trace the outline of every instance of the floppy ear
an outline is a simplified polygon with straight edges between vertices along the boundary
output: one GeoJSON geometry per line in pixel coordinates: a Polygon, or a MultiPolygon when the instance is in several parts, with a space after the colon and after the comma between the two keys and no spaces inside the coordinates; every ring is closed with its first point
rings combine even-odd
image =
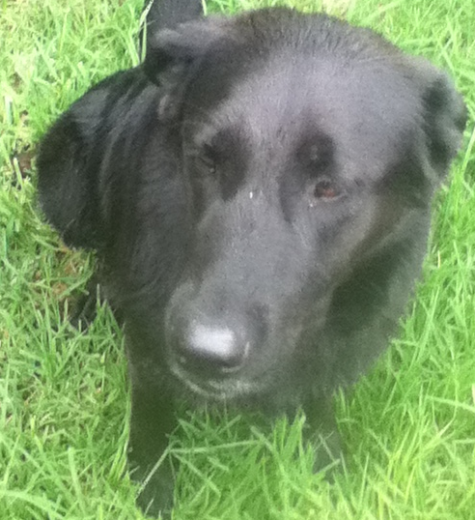
{"type": "Polygon", "coordinates": [[[146,45],[147,55],[150,51],[150,38],[160,30],[166,28],[173,29],[180,24],[194,20],[200,17],[203,10],[201,0],[172,0],[168,1],[150,0],[145,2],[143,10],[142,17],[145,16],[145,23],[143,28],[140,32],[139,39],[140,46],[145,35],[146,37],[146,45]]]}
{"type": "Polygon", "coordinates": [[[209,17],[178,25],[175,29],[163,29],[149,35],[147,39],[147,52],[144,64],[144,70],[149,79],[160,87],[162,91],[159,114],[163,118],[171,117],[176,113],[177,101],[181,98],[184,91],[189,73],[210,48],[215,48],[218,40],[231,40],[230,24],[227,19],[218,17],[209,17]]]}
{"type": "Polygon", "coordinates": [[[43,211],[49,221],[60,233],[65,243],[71,246],[89,249],[100,249],[105,242],[106,233],[101,210],[100,178],[101,166],[108,137],[109,127],[108,114],[112,109],[110,104],[141,77],[141,71],[132,68],[130,71],[120,72],[104,80],[90,90],[64,113],[59,118],[47,133],[40,144],[37,161],[39,201],[43,211]]]}
{"type": "Polygon", "coordinates": [[[63,239],[68,245],[89,248],[97,248],[100,241],[98,233],[100,219],[98,210],[99,206],[96,182],[91,174],[91,143],[95,137],[105,101],[106,92],[100,90],[89,92],[60,117],[48,132],[41,142],[37,161],[39,198],[41,206],[48,220],[60,233],[63,239]]]}
{"type": "Polygon", "coordinates": [[[416,79],[421,87],[423,107],[423,128],[426,138],[426,149],[432,172],[432,181],[438,183],[445,177],[452,161],[460,148],[467,119],[467,110],[461,95],[457,92],[451,79],[443,72],[437,69],[425,60],[414,58],[417,69],[416,79]]]}

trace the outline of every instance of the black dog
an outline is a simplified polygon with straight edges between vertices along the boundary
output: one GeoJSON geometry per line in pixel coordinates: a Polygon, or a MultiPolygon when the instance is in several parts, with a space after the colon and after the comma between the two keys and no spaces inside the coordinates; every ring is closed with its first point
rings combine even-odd
{"type": "Polygon", "coordinates": [[[420,272],[429,230],[431,200],[459,147],[465,122],[464,104],[447,77],[424,60],[406,56],[370,30],[355,28],[322,14],[306,15],[287,9],[266,9],[228,18],[199,18],[199,0],[166,1],[152,4],[145,65],[115,75],[94,87],[58,120],[42,142],[38,163],[40,200],[45,213],[69,245],[96,250],[104,269],[108,297],[125,320],[133,401],[130,444],[130,463],[136,480],[148,479],[138,503],[154,515],[171,509],[174,477],[165,463],[149,474],[166,447],[168,434],[175,427],[175,405],[180,400],[194,404],[203,401],[262,411],[270,418],[282,413],[292,414],[302,405],[314,437],[325,436],[336,457],[340,453],[330,407],[335,387],[352,383],[389,341],[420,272]]]}

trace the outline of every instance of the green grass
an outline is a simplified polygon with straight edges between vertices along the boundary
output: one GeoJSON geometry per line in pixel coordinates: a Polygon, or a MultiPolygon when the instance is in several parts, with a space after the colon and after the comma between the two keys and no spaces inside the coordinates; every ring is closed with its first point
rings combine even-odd
{"type": "MultiPolygon", "coordinates": [[[[255,430],[243,436],[239,418],[215,419],[184,414],[173,442],[173,455],[182,462],[178,480],[175,519],[206,520],[361,520],[475,520],[475,176],[474,125],[475,103],[475,5],[472,0],[354,0],[346,10],[341,3],[324,2],[336,14],[358,24],[369,25],[412,54],[422,54],[452,74],[469,107],[470,118],[463,149],[452,172],[450,182],[438,195],[432,241],[417,299],[389,351],[351,393],[338,399],[338,421],[348,455],[347,466],[331,485],[312,473],[312,454],[300,444],[301,420],[290,426],[282,422],[268,438],[255,430]]],[[[107,309],[102,309],[87,335],[72,329],[66,318],[71,295],[82,288],[92,269],[92,259],[83,254],[66,250],[38,215],[35,199],[34,149],[39,138],[54,118],[91,85],[115,70],[137,63],[135,40],[141,0],[0,0],[0,515],[1,520],[126,520],[143,518],[134,505],[135,489],[126,475],[125,450],[127,435],[128,391],[121,333],[107,309]]],[[[208,11],[221,12],[280,3],[311,10],[319,6],[315,0],[290,0],[286,2],[217,0],[208,2],[208,11]]]]}

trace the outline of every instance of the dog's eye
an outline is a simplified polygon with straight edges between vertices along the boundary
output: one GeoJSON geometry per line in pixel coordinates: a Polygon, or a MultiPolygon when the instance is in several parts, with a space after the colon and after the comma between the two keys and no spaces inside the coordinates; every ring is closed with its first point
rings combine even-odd
{"type": "Polygon", "coordinates": [[[338,198],[340,194],[337,188],[331,181],[324,179],[317,181],[314,187],[313,195],[316,199],[331,200],[338,198]]]}
{"type": "Polygon", "coordinates": [[[214,159],[208,156],[204,155],[201,155],[196,158],[197,167],[198,166],[200,170],[205,171],[209,173],[214,174],[216,170],[216,164],[214,159]]]}
{"type": "Polygon", "coordinates": [[[213,174],[216,172],[216,161],[215,154],[211,148],[212,147],[206,147],[198,153],[195,158],[195,162],[198,168],[202,171],[213,174]]]}

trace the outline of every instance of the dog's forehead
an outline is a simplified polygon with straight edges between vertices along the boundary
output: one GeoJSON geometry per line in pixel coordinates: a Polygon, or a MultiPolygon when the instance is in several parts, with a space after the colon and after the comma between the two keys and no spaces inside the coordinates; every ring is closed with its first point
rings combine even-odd
{"type": "Polygon", "coordinates": [[[240,127],[249,142],[258,147],[281,144],[283,148],[299,144],[298,139],[306,139],[313,131],[317,135],[326,134],[344,149],[344,153],[360,156],[371,151],[371,155],[388,157],[399,139],[416,128],[420,109],[420,100],[417,93],[400,69],[391,65],[390,58],[368,62],[353,60],[335,60],[330,57],[313,57],[290,54],[285,56],[277,55],[233,84],[225,98],[208,112],[209,117],[206,134],[231,125],[240,127]]]}

